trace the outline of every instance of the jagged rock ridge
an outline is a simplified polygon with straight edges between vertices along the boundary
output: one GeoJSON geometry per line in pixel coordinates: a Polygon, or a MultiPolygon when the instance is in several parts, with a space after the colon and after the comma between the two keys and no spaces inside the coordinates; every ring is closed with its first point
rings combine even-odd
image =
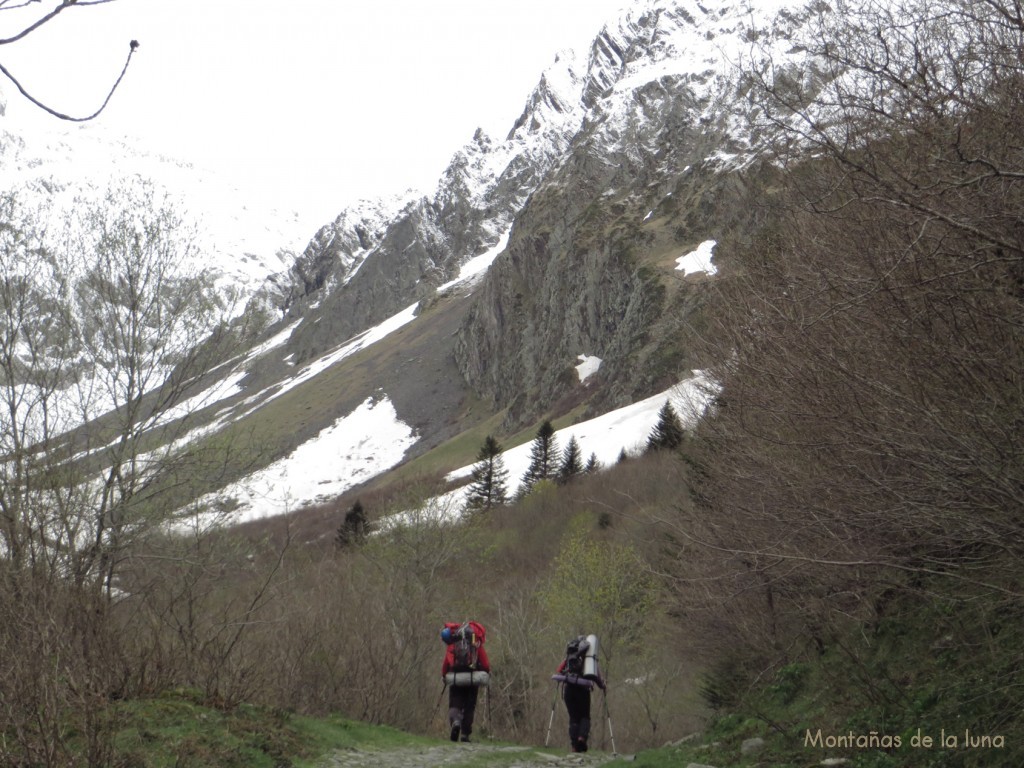
{"type": "MultiPolygon", "coordinates": [[[[754,40],[769,48],[780,65],[790,56],[788,38],[802,17],[782,6],[686,5],[668,0],[649,0],[601,30],[585,53],[562,52],[542,77],[505,140],[497,142],[479,130],[452,159],[432,195],[408,198],[393,217],[354,208],[320,231],[295,265],[287,311],[305,319],[290,343],[300,362],[426,296],[454,275],[465,261],[489,249],[512,227],[507,253],[496,261],[459,332],[456,353],[459,369],[472,388],[499,409],[523,400],[550,403],[575,386],[569,369],[579,354],[595,354],[609,361],[602,375],[618,405],[658,384],[635,375],[637,360],[665,306],[659,282],[633,255],[645,237],[641,225],[645,213],[680,185],[722,183],[717,173],[741,168],[757,157],[764,132],[743,96],[738,66],[754,40]]],[[[716,236],[709,214],[695,229],[676,228],[680,246],[716,236]]]]}
{"type": "Polygon", "coordinates": [[[605,31],[583,58],[570,51],[560,53],[551,67],[546,70],[505,140],[497,142],[480,130],[453,157],[432,194],[410,198],[390,221],[374,220],[374,238],[360,238],[355,228],[366,218],[348,211],[320,231],[297,263],[287,309],[294,316],[306,313],[315,304],[320,311],[294,335],[300,360],[314,356],[333,340],[351,335],[416,300],[455,275],[462,264],[496,244],[545,177],[563,161],[600,96],[621,78],[626,60],[621,39],[605,31]]]}

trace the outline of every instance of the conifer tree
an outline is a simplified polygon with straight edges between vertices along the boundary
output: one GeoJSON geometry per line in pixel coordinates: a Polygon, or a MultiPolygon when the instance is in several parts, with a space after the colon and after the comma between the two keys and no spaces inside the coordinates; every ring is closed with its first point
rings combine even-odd
{"type": "Polygon", "coordinates": [[[592,452],[584,469],[585,474],[592,474],[599,470],[601,465],[596,455],[596,453],[592,452]]]}
{"type": "Polygon", "coordinates": [[[368,530],[368,523],[363,505],[358,498],[346,514],[343,522],[337,531],[336,543],[341,549],[354,544],[360,544],[365,540],[368,530]]]}
{"type": "Polygon", "coordinates": [[[568,443],[563,453],[557,476],[559,483],[563,484],[568,482],[575,476],[583,473],[584,469],[581,449],[575,436],[573,436],[568,443]]]}
{"type": "Polygon", "coordinates": [[[477,461],[472,470],[472,481],[468,491],[467,508],[472,511],[485,510],[505,503],[507,499],[507,483],[508,473],[502,457],[502,447],[493,436],[488,434],[477,456],[477,461]]]}
{"type": "Polygon", "coordinates": [[[522,480],[520,495],[526,495],[537,482],[555,477],[557,468],[558,449],[553,427],[549,421],[545,420],[538,430],[537,434],[532,444],[530,456],[530,464],[522,480]]]}
{"type": "Polygon", "coordinates": [[[682,444],[684,433],[682,423],[667,399],[659,414],[658,421],[648,439],[647,450],[672,449],[678,448],[682,444]]]}

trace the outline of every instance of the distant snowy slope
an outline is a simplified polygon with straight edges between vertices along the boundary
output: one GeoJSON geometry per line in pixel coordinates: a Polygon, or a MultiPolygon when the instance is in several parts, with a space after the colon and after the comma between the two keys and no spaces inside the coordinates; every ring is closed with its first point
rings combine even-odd
{"type": "Polygon", "coordinates": [[[165,191],[184,219],[195,223],[202,266],[218,273],[223,284],[246,296],[261,288],[268,277],[290,268],[295,253],[301,251],[319,223],[297,211],[281,209],[209,171],[177,159],[141,151],[125,138],[109,135],[100,125],[74,126],[58,123],[41,127],[35,124],[30,131],[6,118],[0,116],[0,192],[14,192],[25,207],[53,207],[57,216],[85,201],[102,199],[107,189],[124,185],[127,180],[137,178],[153,182],[156,189],[165,191]]]}

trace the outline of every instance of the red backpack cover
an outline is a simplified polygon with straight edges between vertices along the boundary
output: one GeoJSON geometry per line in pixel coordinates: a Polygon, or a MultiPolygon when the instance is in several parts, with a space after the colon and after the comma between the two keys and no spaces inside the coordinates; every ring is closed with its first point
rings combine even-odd
{"type": "Polygon", "coordinates": [[[483,646],[486,635],[486,631],[483,625],[475,621],[469,621],[462,624],[451,622],[446,622],[444,627],[450,631],[453,640],[447,644],[447,648],[442,670],[442,675],[446,674],[451,671],[470,671],[477,670],[490,671],[489,661],[483,646]]]}

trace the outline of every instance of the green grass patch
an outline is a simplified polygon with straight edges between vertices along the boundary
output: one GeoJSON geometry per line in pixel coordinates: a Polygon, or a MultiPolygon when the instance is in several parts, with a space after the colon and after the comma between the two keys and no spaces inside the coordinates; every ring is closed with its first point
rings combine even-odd
{"type": "Polygon", "coordinates": [[[1024,765],[1024,733],[1018,713],[1024,708],[1024,623],[1007,609],[998,610],[965,600],[919,602],[906,594],[892,599],[875,625],[851,624],[826,643],[824,654],[811,653],[767,673],[759,666],[755,680],[735,664],[719,663],[706,673],[703,695],[719,712],[700,737],[665,748],[641,752],[630,765],[656,768],[694,763],[725,768],[777,767],[819,765],[826,759],[844,760],[845,768],[994,768],[1024,765]],[[764,742],[744,752],[743,742],[756,738],[764,742]]]}
{"type": "Polygon", "coordinates": [[[114,707],[112,719],[117,729],[113,736],[113,764],[127,768],[306,768],[316,765],[320,756],[337,749],[391,749],[438,742],[385,727],[355,722],[338,717],[315,718],[245,705],[223,710],[204,705],[199,696],[187,691],[176,691],[157,697],[121,703],[114,707]]]}

